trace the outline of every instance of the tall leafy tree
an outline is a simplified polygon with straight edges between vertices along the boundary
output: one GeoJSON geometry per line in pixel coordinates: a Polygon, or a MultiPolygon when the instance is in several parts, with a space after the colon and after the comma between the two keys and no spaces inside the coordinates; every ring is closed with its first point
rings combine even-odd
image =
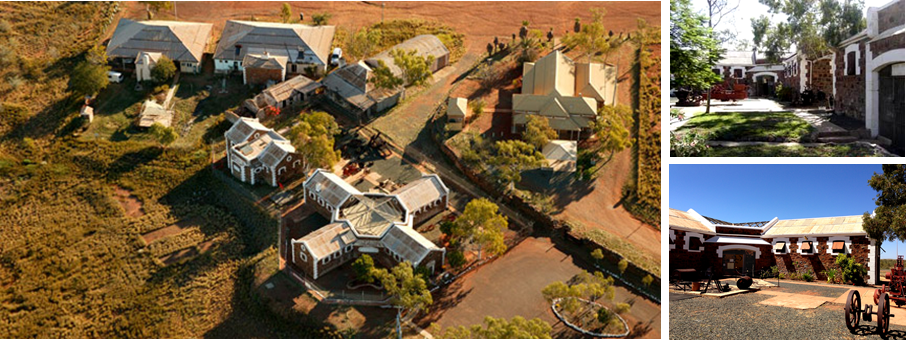
{"type": "Polygon", "coordinates": [[[416,50],[403,50],[395,49],[390,52],[395,64],[402,72],[402,77],[405,85],[424,85],[432,76],[432,72],[430,67],[436,58],[432,55],[422,57],[418,55],[416,50]]]}
{"type": "Polygon", "coordinates": [[[613,31],[606,30],[604,23],[606,12],[605,8],[592,8],[590,10],[593,16],[593,20],[589,23],[580,26],[578,32],[568,34],[562,38],[562,43],[567,47],[579,50],[588,62],[598,59],[603,59],[606,63],[606,57],[613,52],[617,50],[622,43],[629,39],[625,38],[621,34],[615,37],[613,31]]]}
{"type": "Polygon", "coordinates": [[[161,56],[157,62],[151,70],[151,76],[155,81],[159,83],[163,83],[169,80],[174,77],[177,71],[175,63],[171,59],[166,56],[161,56]]]}
{"type": "Polygon", "coordinates": [[[755,44],[764,50],[768,59],[777,62],[794,46],[808,59],[815,59],[826,54],[841,41],[857,33],[866,27],[862,15],[863,2],[855,0],[783,0],[758,0],[768,7],[771,14],[783,14],[787,16],[787,21],[773,25],[765,15],[752,20],[752,26],[755,44]]]}
{"type": "Polygon", "coordinates": [[[335,143],[335,135],[339,132],[339,128],[332,115],[322,111],[316,111],[302,116],[302,120],[291,130],[291,135],[296,136],[291,143],[302,156],[305,162],[304,169],[306,173],[313,167],[322,168],[331,168],[340,158],[340,151],[334,149],[335,143]]]}
{"type": "Polygon", "coordinates": [[[882,174],[875,173],[868,182],[869,186],[877,192],[875,203],[877,207],[872,214],[867,212],[863,214],[863,228],[871,238],[881,241],[888,240],[906,240],[906,165],[899,164],[895,165],[882,165],[882,174]]]}
{"type": "Polygon", "coordinates": [[[541,149],[545,145],[551,140],[557,137],[556,131],[550,127],[548,118],[538,115],[529,115],[525,131],[522,135],[524,141],[537,149],[541,149]]]}
{"type": "Polygon", "coordinates": [[[451,339],[547,339],[551,338],[552,327],[544,321],[538,318],[527,320],[520,316],[516,316],[509,320],[502,318],[497,319],[486,315],[483,326],[479,324],[468,327],[462,326],[443,329],[437,324],[432,324],[431,330],[438,338],[451,339]]]}
{"type": "Polygon", "coordinates": [[[629,147],[632,145],[632,137],[629,129],[633,123],[632,111],[630,107],[625,105],[618,105],[616,106],[604,106],[599,109],[599,113],[596,120],[593,124],[592,128],[599,140],[601,152],[609,151],[611,154],[629,147]]]}
{"type": "Polygon", "coordinates": [[[384,62],[383,60],[377,60],[379,66],[372,68],[372,78],[367,80],[379,88],[389,89],[393,89],[403,85],[404,81],[400,78],[395,76],[388,66],[384,62]]]}
{"type": "Polygon", "coordinates": [[[79,63],[72,71],[69,83],[71,90],[81,95],[92,95],[96,94],[108,86],[109,80],[107,76],[108,66],[96,64],[86,60],[79,63]]]}
{"type": "Polygon", "coordinates": [[[543,155],[531,145],[519,140],[505,140],[497,141],[494,145],[495,153],[488,162],[494,166],[497,171],[496,173],[499,179],[510,186],[521,180],[521,172],[530,169],[539,167],[547,163],[543,155]]]}
{"type": "Polygon", "coordinates": [[[677,87],[692,90],[708,90],[714,84],[720,81],[721,77],[715,74],[710,68],[719,61],[722,52],[718,45],[717,40],[713,38],[711,29],[706,26],[707,18],[697,13],[692,9],[690,0],[671,0],[670,7],[670,72],[677,87]]]}
{"type": "Polygon", "coordinates": [[[397,309],[397,330],[399,338],[402,338],[400,319],[403,310],[407,310],[415,312],[427,309],[433,302],[433,298],[424,279],[419,275],[416,274],[410,262],[406,261],[400,263],[389,271],[385,269],[375,269],[375,276],[379,278],[387,293],[392,296],[392,303],[397,309]]]}
{"type": "Polygon", "coordinates": [[[345,54],[359,60],[363,59],[369,56],[378,48],[382,33],[380,29],[370,29],[366,27],[358,30],[347,40],[345,54]]]}
{"type": "Polygon", "coordinates": [[[454,236],[464,239],[469,240],[478,247],[479,259],[481,259],[483,250],[493,255],[501,255],[507,248],[504,242],[504,232],[508,225],[507,218],[498,213],[499,206],[485,198],[480,198],[471,201],[467,204],[462,214],[455,221],[454,236]]]}

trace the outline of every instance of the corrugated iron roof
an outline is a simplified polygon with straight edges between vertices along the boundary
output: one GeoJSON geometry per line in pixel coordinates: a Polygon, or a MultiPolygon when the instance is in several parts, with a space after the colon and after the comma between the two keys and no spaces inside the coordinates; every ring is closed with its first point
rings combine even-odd
{"type": "Polygon", "coordinates": [[[318,169],[313,172],[311,176],[304,184],[306,190],[313,192],[322,199],[330,206],[336,209],[348,198],[353,195],[360,195],[361,192],[338,176],[324,169],[318,169]]]}
{"type": "Polygon", "coordinates": [[[403,71],[395,64],[394,59],[389,52],[396,50],[401,50],[408,51],[415,50],[417,56],[422,57],[432,56],[437,60],[450,53],[448,49],[443,44],[435,35],[426,35],[417,36],[409,39],[386,50],[365,61],[370,67],[375,68],[379,65],[378,61],[383,61],[386,67],[388,67],[395,76],[400,77],[403,71]]]}
{"type": "Polygon", "coordinates": [[[443,198],[449,194],[449,189],[443,183],[437,175],[426,175],[409,183],[395,191],[394,194],[398,196],[399,200],[411,211],[417,211],[423,207],[443,198]]]}
{"type": "Polygon", "coordinates": [[[413,229],[408,227],[393,225],[387,232],[382,239],[383,244],[394,253],[398,255],[405,261],[409,261],[413,266],[417,266],[424,257],[433,249],[439,249],[430,241],[413,229]]]}
{"type": "Polygon", "coordinates": [[[294,92],[307,93],[315,89],[320,86],[320,84],[304,76],[299,75],[290,79],[267,88],[262,92],[270,97],[277,102],[281,102],[290,98],[294,92]]]}
{"type": "Polygon", "coordinates": [[[688,213],[680,210],[669,208],[669,227],[677,227],[701,231],[705,232],[714,233],[694,217],[688,213]]]}
{"type": "Polygon", "coordinates": [[[447,117],[465,117],[467,114],[467,99],[463,98],[454,97],[450,97],[448,100],[447,117]]]}
{"type": "Polygon", "coordinates": [[[256,118],[240,117],[225,134],[225,138],[233,144],[243,143],[255,132],[265,132],[271,129],[263,126],[256,118]]]}
{"type": "Polygon", "coordinates": [[[862,226],[862,215],[856,215],[854,216],[846,216],[836,217],[781,220],[765,232],[763,236],[800,235],[842,234],[864,234],[865,232],[862,226]]]}
{"type": "Polygon", "coordinates": [[[342,223],[331,223],[299,239],[305,244],[311,254],[318,259],[324,258],[335,252],[342,250],[345,246],[350,245],[355,243],[356,239],[347,224],[342,223]]]}
{"type": "Polygon", "coordinates": [[[226,24],[214,54],[214,59],[241,60],[248,52],[256,49],[265,50],[271,53],[287,56],[289,60],[295,62],[299,57],[299,52],[307,50],[312,51],[317,59],[323,64],[327,63],[334,34],[336,30],[334,26],[312,26],[300,24],[289,24],[265,22],[239,21],[229,20],[226,24]],[[238,56],[236,52],[236,45],[240,46],[238,56]]]}
{"type": "Polygon", "coordinates": [[[374,236],[379,237],[394,223],[404,223],[406,211],[397,197],[380,194],[366,194],[362,195],[354,195],[348,200],[340,210],[339,218],[347,221],[358,235],[374,236]]]}
{"type": "Polygon", "coordinates": [[[165,55],[172,60],[187,62],[201,62],[206,45],[211,36],[212,24],[208,23],[181,22],[171,21],[135,21],[127,19],[120,19],[116,29],[107,47],[107,55],[111,57],[134,58],[141,52],[157,52],[165,55]]]}

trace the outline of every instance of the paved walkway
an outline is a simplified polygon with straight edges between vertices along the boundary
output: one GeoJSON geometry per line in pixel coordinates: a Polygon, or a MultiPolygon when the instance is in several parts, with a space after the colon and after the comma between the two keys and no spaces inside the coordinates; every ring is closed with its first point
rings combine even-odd
{"type": "MultiPolygon", "coordinates": [[[[872,297],[877,287],[860,287],[848,285],[839,285],[816,283],[810,283],[798,281],[781,280],[779,288],[789,287],[790,285],[814,287],[815,290],[845,290],[840,295],[833,297],[827,295],[821,296],[812,290],[806,289],[798,293],[786,292],[766,289],[755,292],[754,294],[769,295],[774,297],[759,302],[760,304],[806,310],[818,308],[826,303],[839,304],[841,309],[846,304],[849,291],[854,290],[859,291],[863,308],[865,304],[875,305],[872,297]]],[[[892,303],[891,308],[891,314],[893,314],[890,320],[891,324],[906,326],[906,308],[901,308],[892,303]]]]}

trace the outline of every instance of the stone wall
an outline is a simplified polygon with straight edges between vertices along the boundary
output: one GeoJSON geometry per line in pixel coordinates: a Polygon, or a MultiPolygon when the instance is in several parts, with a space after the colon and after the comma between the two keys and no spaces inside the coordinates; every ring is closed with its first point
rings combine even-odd
{"type": "Polygon", "coordinates": [[[846,75],[847,67],[845,48],[837,50],[835,62],[836,66],[835,74],[836,80],[835,113],[865,121],[865,50],[864,43],[860,42],[856,57],[858,74],[846,75]]]}
{"type": "Polygon", "coordinates": [[[882,33],[887,30],[904,24],[904,1],[900,0],[895,4],[883,9],[883,10],[878,11],[878,32],[882,33]]]}
{"type": "MultiPolygon", "coordinates": [[[[831,71],[831,59],[820,59],[813,62],[810,70],[811,74],[811,88],[815,91],[823,91],[828,99],[833,93],[833,75],[831,71]]],[[[815,103],[818,105],[827,105],[824,103],[815,103]]]]}
{"type": "Polygon", "coordinates": [[[687,233],[686,231],[678,230],[673,230],[675,233],[675,249],[671,249],[669,255],[669,268],[671,272],[677,269],[695,269],[703,272],[709,265],[709,259],[706,258],[705,254],[714,254],[714,251],[709,252],[707,246],[703,246],[701,252],[694,252],[685,250],[685,237],[687,233]]]}
{"type": "Polygon", "coordinates": [[[266,84],[268,80],[272,80],[275,83],[281,83],[283,74],[281,70],[275,69],[247,68],[245,70],[246,84],[251,85],[262,85],[266,84]]]}
{"type": "Polygon", "coordinates": [[[904,34],[898,34],[896,35],[890,36],[870,43],[871,52],[873,57],[876,57],[888,51],[898,49],[904,49],[904,34]]]}
{"type": "MultiPolygon", "coordinates": [[[[815,275],[816,280],[824,281],[828,278],[823,272],[828,269],[839,269],[835,262],[838,254],[828,254],[827,250],[833,245],[828,243],[828,237],[817,237],[811,239],[816,249],[815,253],[811,254],[798,254],[799,238],[789,238],[788,254],[775,254],[773,255],[778,267],[779,271],[788,277],[793,273],[804,273],[810,271],[815,275]]],[[[864,236],[855,236],[850,238],[851,244],[846,253],[852,256],[867,269],[869,268],[869,262],[870,240],[864,236]]],[[[868,283],[869,277],[866,273],[865,280],[868,283]]]]}

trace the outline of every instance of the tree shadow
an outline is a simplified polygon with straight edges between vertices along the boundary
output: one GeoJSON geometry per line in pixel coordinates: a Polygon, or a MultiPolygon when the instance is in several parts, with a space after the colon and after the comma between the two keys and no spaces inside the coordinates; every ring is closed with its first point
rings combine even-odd
{"type": "Polygon", "coordinates": [[[463,284],[462,277],[449,285],[439,289],[433,295],[441,298],[435,300],[431,306],[429,312],[419,315],[412,321],[421,327],[428,327],[433,323],[438,322],[447,311],[454,308],[470,294],[474,288],[463,290],[463,284]]]}

